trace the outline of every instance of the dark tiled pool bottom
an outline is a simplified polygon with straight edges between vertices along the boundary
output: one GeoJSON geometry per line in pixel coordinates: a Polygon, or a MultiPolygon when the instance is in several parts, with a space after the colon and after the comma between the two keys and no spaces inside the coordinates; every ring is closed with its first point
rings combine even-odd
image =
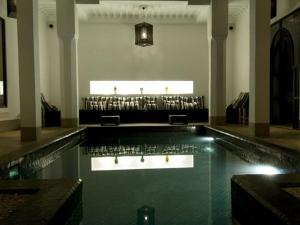
{"type": "Polygon", "coordinates": [[[232,208],[233,216],[239,220],[241,224],[246,225],[274,224],[279,225],[300,225],[300,201],[299,197],[300,181],[300,174],[285,174],[283,175],[277,175],[270,177],[259,175],[251,175],[233,176],[231,185],[232,199],[232,208]]]}
{"type": "Polygon", "coordinates": [[[0,224],[3,225],[47,225],[63,224],[74,225],[79,225],[82,218],[82,181],[66,180],[27,180],[17,181],[11,180],[9,181],[0,181],[0,197],[1,201],[0,206],[0,224]]]}

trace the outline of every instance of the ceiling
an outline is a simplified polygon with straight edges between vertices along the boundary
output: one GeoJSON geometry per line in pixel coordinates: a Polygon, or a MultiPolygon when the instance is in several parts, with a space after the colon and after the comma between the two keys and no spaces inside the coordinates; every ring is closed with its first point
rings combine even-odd
{"type": "MultiPolygon", "coordinates": [[[[138,21],[147,19],[148,22],[165,23],[204,23],[207,21],[208,9],[208,5],[188,5],[188,1],[127,1],[123,0],[119,1],[109,1],[100,1],[100,4],[78,4],[78,14],[80,22],[111,22],[134,23],[138,21]]],[[[229,22],[233,24],[237,17],[248,8],[248,0],[229,0],[229,22]]],[[[40,12],[45,16],[47,20],[52,22],[56,20],[56,11],[55,0],[41,0],[39,8],[40,12]]]]}

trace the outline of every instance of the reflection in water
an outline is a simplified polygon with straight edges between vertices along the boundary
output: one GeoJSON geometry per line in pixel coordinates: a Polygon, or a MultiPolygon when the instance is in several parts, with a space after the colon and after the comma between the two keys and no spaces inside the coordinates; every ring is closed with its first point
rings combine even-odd
{"type": "Polygon", "coordinates": [[[133,137],[132,141],[123,140],[122,144],[118,145],[113,141],[104,145],[81,145],[67,151],[42,157],[37,161],[28,159],[32,168],[40,168],[46,166],[32,178],[44,179],[75,178],[81,178],[84,184],[83,193],[83,218],[82,225],[118,225],[122,224],[139,225],[153,224],[160,225],[170,224],[175,225],[206,225],[217,224],[232,225],[231,216],[230,193],[230,178],[235,174],[270,173],[271,167],[262,167],[257,164],[249,164],[213,142],[201,141],[196,136],[194,140],[181,144],[138,144],[133,137]],[[144,205],[155,208],[155,216],[153,215],[153,223],[146,223],[152,218],[150,213],[140,213],[140,218],[138,212],[144,205]],[[164,168],[173,164],[173,169],[153,169],[150,167],[164,168]]]}
{"type": "Polygon", "coordinates": [[[127,170],[150,169],[159,169],[182,168],[194,168],[194,155],[159,155],[145,156],[126,156],[116,157],[118,156],[112,157],[91,157],[91,171],[99,171],[120,170],[127,170]]]}
{"type": "Polygon", "coordinates": [[[213,142],[214,140],[214,138],[212,137],[202,137],[202,140],[209,142],[213,142]]]}
{"type": "Polygon", "coordinates": [[[253,167],[253,171],[256,175],[257,174],[274,175],[282,173],[282,170],[279,169],[275,167],[267,165],[256,165],[254,166],[253,167]]]}
{"type": "Polygon", "coordinates": [[[199,148],[200,145],[192,144],[144,144],[142,145],[92,145],[84,146],[84,154],[92,156],[91,159],[91,171],[98,171],[121,170],[159,169],[182,168],[194,168],[194,154],[199,153],[199,149],[203,149],[203,151],[209,151],[205,148],[199,148]]]}
{"type": "Polygon", "coordinates": [[[137,225],[154,225],[155,223],[155,216],[154,218],[155,213],[155,209],[153,207],[147,206],[145,205],[137,210],[137,225]]]}
{"type": "Polygon", "coordinates": [[[71,211],[71,215],[66,222],[65,225],[82,225],[82,222],[81,224],[83,217],[83,210],[82,201],[78,202],[77,206],[75,205],[74,204],[72,209],[70,208],[69,210],[71,211]]]}
{"type": "MultiPolygon", "coordinates": [[[[82,146],[84,154],[92,156],[126,156],[131,155],[129,156],[136,155],[175,155],[182,154],[180,155],[187,154],[198,154],[202,151],[207,151],[206,144],[205,146],[198,144],[151,144],[153,145],[146,144],[141,145],[92,145],[82,146]]],[[[211,146],[209,151],[212,151],[211,146]]]]}

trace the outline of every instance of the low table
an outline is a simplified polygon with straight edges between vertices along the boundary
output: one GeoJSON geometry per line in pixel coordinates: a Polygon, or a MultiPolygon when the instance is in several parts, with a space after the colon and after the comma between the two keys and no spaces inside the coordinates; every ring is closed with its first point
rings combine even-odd
{"type": "Polygon", "coordinates": [[[112,125],[110,124],[119,125],[120,123],[120,116],[118,115],[107,115],[105,116],[101,116],[101,123],[102,127],[104,125],[112,125]]]}
{"type": "Polygon", "coordinates": [[[169,123],[172,124],[188,124],[188,116],[186,115],[169,115],[169,123]]]}

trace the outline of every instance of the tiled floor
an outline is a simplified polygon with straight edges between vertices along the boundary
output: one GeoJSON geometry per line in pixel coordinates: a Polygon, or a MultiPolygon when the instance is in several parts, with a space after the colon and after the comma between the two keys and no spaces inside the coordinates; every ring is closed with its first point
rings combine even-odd
{"type": "Polygon", "coordinates": [[[276,145],[286,148],[292,149],[297,151],[300,152],[300,130],[292,129],[291,127],[285,126],[271,126],[270,129],[270,136],[268,137],[254,137],[250,134],[248,126],[235,124],[232,124],[228,125],[215,127],[218,128],[228,131],[228,132],[239,136],[248,137],[252,139],[254,139],[276,145]]]}

